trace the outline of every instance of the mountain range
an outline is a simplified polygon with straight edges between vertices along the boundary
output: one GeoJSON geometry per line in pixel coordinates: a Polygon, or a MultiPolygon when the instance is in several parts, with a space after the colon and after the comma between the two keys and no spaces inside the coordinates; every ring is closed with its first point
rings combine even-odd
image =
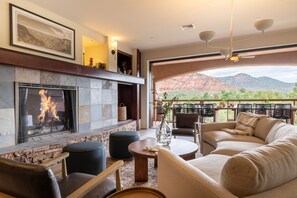
{"type": "Polygon", "coordinates": [[[250,91],[269,91],[288,92],[292,91],[293,87],[294,87],[295,83],[289,83],[274,79],[266,76],[260,77],[253,77],[247,74],[243,73],[237,74],[233,76],[219,77],[213,77],[209,76],[199,73],[191,73],[184,75],[180,76],[171,78],[157,83],[160,92],[168,92],[186,90],[191,90],[199,92],[210,92],[210,93],[230,90],[231,91],[235,91],[243,88],[250,91]]]}

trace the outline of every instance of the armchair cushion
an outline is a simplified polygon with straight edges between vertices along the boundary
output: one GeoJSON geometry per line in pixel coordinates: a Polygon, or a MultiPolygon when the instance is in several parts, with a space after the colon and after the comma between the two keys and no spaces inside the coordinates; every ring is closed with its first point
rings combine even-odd
{"type": "Polygon", "coordinates": [[[176,129],[172,129],[172,135],[179,135],[184,136],[182,135],[187,136],[193,136],[194,132],[194,129],[186,128],[174,128],[176,129]]]}
{"type": "MultiPolygon", "coordinates": [[[[93,178],[94,178],[94,176],[89,174],[81,173],[73,173],[69,175],[68,175],[58,182],[59,184],[61,195],[62,197],[66,197],[79,188],[93,178]]],[[[94,189],[88,193],[85,197],[94,198],[102,198],[107,196],[115,192],[116,192],[116,187],[114,181],[113,181],[109,179],[106,179],[101,183],[94,189]]]]}
{"type": "Polygon", "coordinates": [[[31,164],[22,163],[7,159],[3,158],[0,158],[0,179],[1,183],[0,188],[0,192],[16,197],[24,197],[37,198],[42,197],[44,198],[61,197],[58,184],[56,179],[52,171],[47,167],[31,164]]]}
{"type": "Polygon", "coordinates": [[[177,113],[176,116],[176,128],[189,128],[193,129],[194,127],[194,123],[198,121],[198,113],[186,113],[188,114],[181,113],[177,113]]]}

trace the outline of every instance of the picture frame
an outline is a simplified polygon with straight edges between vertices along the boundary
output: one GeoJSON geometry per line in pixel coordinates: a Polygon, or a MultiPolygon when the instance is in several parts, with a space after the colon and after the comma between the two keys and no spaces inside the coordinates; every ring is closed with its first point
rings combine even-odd
{"type": "Polygon", "coordinates": [[[19,7],[13,4],[9,4],[10,16],[10,45],[18,47],[32,50],[69,59],[75,60],[75,30],[66,26],[44,17],[19,7]]]}

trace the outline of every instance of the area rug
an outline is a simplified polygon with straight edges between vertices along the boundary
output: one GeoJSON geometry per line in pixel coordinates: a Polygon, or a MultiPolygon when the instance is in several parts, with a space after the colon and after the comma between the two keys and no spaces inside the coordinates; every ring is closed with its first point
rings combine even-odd
{"type": "MultiPolygon", "coordinates": [[[[139,186],[146,187],[157,188],[157,169],[158,168],[154,167],[154,160],[152,159],[148,159],[148,182],[135,182],[134,179],[135,179],[134,174],[134,161],[133,159],[131,160],[125,160],[124,163],[123,167],[120,169],[121,177],[121,181],[124,189],[132,187],[139,186]]],[[[107,166],[111,165],[113,163],[118,160],[108,157],[107,158],[107,166]]]]}
{"type": "MultiPolygon", "coordinates": [[[[148,181],[146,182],[135,182],[134,171],[134,159],[128,160],[124,160],[124,164],[122,168],[121,169],[121,181],[124,189],[137,186],[148,187],[154,188],[157,189],[157,167],[154,167],[154,159],[149,158],[148,161],[148,181]]],[[[139,131],[140,137],[140,139],[142,139],[154,137],[155,133],[155,129],[151,128],[153,129],[139,131]]],[[[108,149],[106,151],[107,160],[106,158],[107,166],[108,166],[117,161],[117,159],[114,159],[110,157],[108,149]]],[[[191,137],[181,136],[180,139],[187,140],[193,142],[193,138],[191,137]]],[[[203,155],[198,150],[195,155],[196,155],[196,158],[200,157],[203,155]]]]}

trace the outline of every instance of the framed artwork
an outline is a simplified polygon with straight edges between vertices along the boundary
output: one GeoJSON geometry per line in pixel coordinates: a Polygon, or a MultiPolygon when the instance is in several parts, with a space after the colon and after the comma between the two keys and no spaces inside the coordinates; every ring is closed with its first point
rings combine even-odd
{"type": "Polygon", "coordinates": [[[75,30],[41,16],[19,7],[9,3],[10,13],[10,45],[28,49],[62,57],[75,60],[75,30]]]}

